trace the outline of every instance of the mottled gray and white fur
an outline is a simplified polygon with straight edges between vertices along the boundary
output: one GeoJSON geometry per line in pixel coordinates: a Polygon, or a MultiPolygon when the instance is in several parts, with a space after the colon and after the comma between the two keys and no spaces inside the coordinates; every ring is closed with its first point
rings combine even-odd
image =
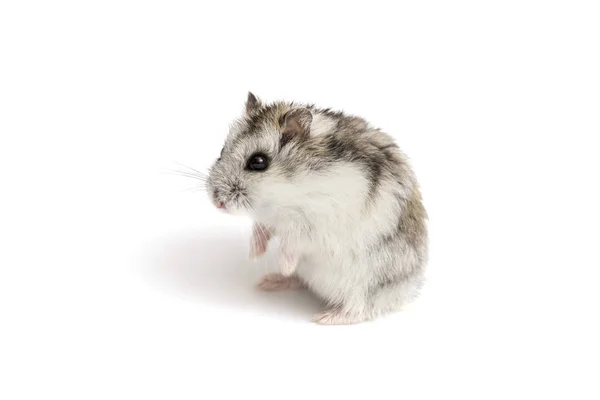
{"type": "Polygon", "coordinates": [[[256,222],[252,241],[255,254],[263,253],[272,234],[280,238],[281,253],[294,261],[290,276],[277,273],[266,275],[258,285],[265,291],[305,287],[322,299],[327,308],[313,319],[322,324],[346,324],[364,321],[398,310],[417,295],[422,285],[428,256],[427,217],[417,181],[406,157],[390,136],[358,117],[313,106],[284,102],[264,103],[249,92],[244,114],[232,124],[220,157],[210,169],[207,188],[213,202],[228,213],[250,215],[256,222]],[[268,168],[262,171],[248,170],[248,160],[255,154],[264,155],[269,161],[268,168]]]}

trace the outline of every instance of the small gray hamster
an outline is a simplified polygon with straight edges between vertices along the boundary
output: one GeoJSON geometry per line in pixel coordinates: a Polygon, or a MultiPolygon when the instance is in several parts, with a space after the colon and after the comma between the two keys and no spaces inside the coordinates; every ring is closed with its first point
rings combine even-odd
{"type": "Polygon", "coordinates": [[[349,324],[363,322],[401,309],[403,305],[417,296],[424,281],[424,273],[428,257],[427,214],[422,202],[419,186],[407,159],[389,135],[374,127],[361,118],[340,112],[289,102],[265,103],[249,92],[243,115],[232,124],[220,156],[210,169],[207,185],[209,195],[215,205],[227,213],[249,215],[255,222],[252,240],[252,250],[255,256],[264,253],[270,238],[275,235],[281,240],[282,272],[265,275],[257,286],[263,290],[308,289],[323,300],[326,308],[313,319],[319,324],[349,324]]]}

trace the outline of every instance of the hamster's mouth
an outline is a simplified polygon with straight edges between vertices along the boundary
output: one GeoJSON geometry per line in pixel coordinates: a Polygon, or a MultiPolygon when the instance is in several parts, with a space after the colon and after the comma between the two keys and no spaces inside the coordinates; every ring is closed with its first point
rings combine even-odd
{"type": "Polygon", "coordinates": [[[211,197],[210,195],[213,204],[216,208],[222,211],[226,212],[228,207],[225,201],[220,195],[219,191],[215,190],[211,192],[211,197]]]}
{"type": "Polygon", "coordinates": [[[242,205],[238,204],[234,201],[220,200],[215,200],[213,203],[216,209],[221,212],[229,215],[236,216],[246,216],[250,215],[248,209],[242,205]]]}
{"type": "Polygon", "coordinates": [[[248,208],[251,208],[248,201],[245,196],[239,193],[224,193],[218,190],[214,190],[211,194],[211,201],[214,206],[218,210],[227,214],[234,215],[246,215],[248,208]]]}

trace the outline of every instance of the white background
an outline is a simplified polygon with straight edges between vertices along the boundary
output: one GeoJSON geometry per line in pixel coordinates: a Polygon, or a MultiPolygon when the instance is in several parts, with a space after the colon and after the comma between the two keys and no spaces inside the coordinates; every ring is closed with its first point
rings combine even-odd
{"type": "Polygon", "coordinates": [[[600,38],[598,2],[569,1],[267,2],[102,1],[1,1],[0,10],[0,399],[181,399],[260,398],[472,399],[599,398],[599,231],[600,38]],[[264,271],[276,268],[272,252],[258,264],[246,261],[249,222],[216,212],[193,180],[163,173],[184,164],[204,171],[218,155],[230,121],[240,113],[248,90],[267,100],[306,101],[359,114],[394,135],[412,159],[430,216],[431,250],[428,285],[419,300],[402,313],[358,326],[322,327],[309,322],[320,306],[307,292],[260,294],[252,286],[264,271]]]}

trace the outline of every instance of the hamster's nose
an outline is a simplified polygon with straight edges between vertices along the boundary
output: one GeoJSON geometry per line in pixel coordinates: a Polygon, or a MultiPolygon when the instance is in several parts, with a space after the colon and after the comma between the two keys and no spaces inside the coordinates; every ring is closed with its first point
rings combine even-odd
{"type": "Polygon", "coordinates": [[[225,205],[223,201],[218,201],[216,207],[217,205],[217,208],[221,209],[225,208],[225,205]]]}

